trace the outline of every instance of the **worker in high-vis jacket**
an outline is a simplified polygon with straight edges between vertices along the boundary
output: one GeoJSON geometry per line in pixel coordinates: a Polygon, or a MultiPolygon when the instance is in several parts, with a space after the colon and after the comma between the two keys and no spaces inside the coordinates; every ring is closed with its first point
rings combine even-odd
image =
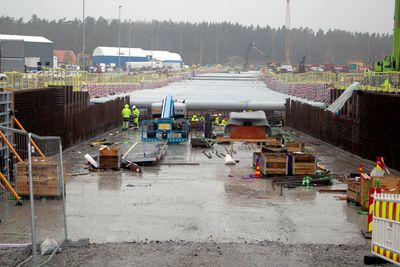
{"type": "Polygon", "coordinates": [[[215,118],[214,124],[216,125],[220,125],[220,116],[218,113],[215,118]]]}
{"type": "Polygon", "coordinates": [[[386,78],[383,84],[383,92],[390,92],[391,90],[391,85],[389,80],[387,79],[386,78]]]}
{"type": "Polygon", "coordinates": [[[228,123],[228,119],[226,118],[224,118],[221,123],[221,125],[226,126],[228,123]]]}
{"type": "Polygon", "coordinates": [[[123,122],[122,127],[123,132],[124,130],[128,130],[129,126],[129,122],[131,114],[131,111],[128,104],[125,104],[124,109],[122,111],[123,122]]]}
{"type": "Polygon", "coordinates": [[[191,121],[198,121],[198,117],[194,114],[191,119],[191,121]]]}
{"type": "Polygon", "coordinates": [[[139,109],[135,106],[133,106],[133,118],[134,116],[133,122],[134,128],[137,129],[139,128],[139,117],[140,113],[139,109]]]}

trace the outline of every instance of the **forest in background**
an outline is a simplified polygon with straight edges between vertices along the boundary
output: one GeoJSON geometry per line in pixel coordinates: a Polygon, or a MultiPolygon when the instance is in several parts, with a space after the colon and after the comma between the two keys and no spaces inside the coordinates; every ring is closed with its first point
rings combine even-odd
{"type": "MultiPolygon", "coordinates": [[[[121,26],[121,47],[128,47],[130,38],[131,47],[137,47],[148,50],[165,50],[180,53],[186,64],[238,64],[244,61],[249,42],[253,42],[275,62],[283,63],[285,59],[285,27],[273,28],[266,26],[246,26],[236,23],[211,23],[207,22],[199,23],[164,21],[122,21],[121,26]]],[[[388,34],[364,33],[356,33],[340,30],[314,31],[309,28],[293,28],[291,32],[291,52],[292,64],[298,64],[303,56],[306,56],[306,63],[325,64],[323,63],[346,64],[348,60],[361,60],[367,63],[372,63],[378,58],[391,53],[392,41],[392,36],[388,34]]],[[[72,50],[77,54],[82,52],[82,20],[77,19],[73,20],[62,19],[58,20],[48,20],[33,16],[27,21],[6,16],[0,17],[0,34],[36,35],[45,37],[53,41],[56,49],[72,50]]],[[[100,18],[87,17],[85,25],[86,52],[91,54],[97,46],[118,46],[118,35],[119,21],[100,18]]],[[[263,57],[252,50],[249,62],[260,62],[264,61],[263,57]]]]}

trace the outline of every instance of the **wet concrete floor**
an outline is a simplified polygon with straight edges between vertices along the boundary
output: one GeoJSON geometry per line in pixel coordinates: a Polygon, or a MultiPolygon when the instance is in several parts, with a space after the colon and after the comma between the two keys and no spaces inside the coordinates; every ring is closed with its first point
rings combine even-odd
{"type": "MultiPolygon", "coordinates": [[[[280,196],[280,188],[273,189],[270,179],[246,179],[242,177],[255,172],[252,166],[252,155],[254,146],[248,144],[234,143],[234,150],[238,153],[233,156],[240,162],[235,166],[228,166],[210,150],[213,158],[209,159],[202,153],[202,149],[192,149],[189,144],[169,145],[161,165],[145,166],[143,173],[138,174],[126,170],[114,171],[89,172],[83,156],[87,153],[96,155],[97,148],[86,143],[65,152],[67,178],[67,216],[69,239],[89,238],[93,243],[154,240],[162,240],[205,242],[209,241],[224,242],[253,242],[259,240],[279,241],[289,244],[307,243],[314,244],[361,244],[365,242],[359,231],[366,227],[366,217],[357,213],[358,209],[334,197],[340,194],[319,193],[317,188],[308,188],[283,189],[283,196],[280,196]],[[171,165],[165,163],[180,163],[184,162],[199,163],[199,166],[171,165]]],[[[372,162],[361,159],[323,142],[302,134],[292,136],[307,141],[306,149],[317,155],[321,163],[340,176],[342,174],[356,171],[360,161],[372,166],[372,162]]],[[[30,241],[29,214],[29,203],[25,202],[24,207],[12,207],[0,225],[0,243],[21,243],[30,241]]],[[[38,240],[51,236],[61,238],[63,233],[60,200],[49,200],[42,202],[38,200],[35,204],[37,208],[38,240]]],[[[139,132],[133,130],[101,136],[128,144],[139,141],[139,132]]],[[[215,145],[213,149],[223,153],[230,145],[215,145]]],[[[346,188],[344,184],[337,183],[334,188],[346,188]]]]}

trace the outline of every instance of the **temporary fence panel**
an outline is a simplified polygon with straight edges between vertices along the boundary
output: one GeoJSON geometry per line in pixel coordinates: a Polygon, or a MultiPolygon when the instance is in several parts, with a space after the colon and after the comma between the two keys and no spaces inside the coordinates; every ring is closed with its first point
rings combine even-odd
{"type": "Polygon", "coordinates": [[[189,77],[198,71],[194,72],[187,70],[168,71],[168,73],[158,72],[141,72],[137,73],[123,72],[93,73],[89,73],[85,71],[71,71],[66,69],[56,68],[44,68],[39,72],[34,73],[6,72],[5,74],[7,78],[0,80],[0,87],[18,90],[44,88],[55,86],[72,86],[75,92],[86,88],[86,85],[96,84],[97,85],[107,84],[108,85],[112,84],[121,85],[119,86],[133,84],[138,85],[149,82],[159,84],[160,82],[163,84],[168,83],[175,79],[180,80],[186,77],[189,77]]]}
{"type": "Polygon", "coordinates": [[[4,246],[26,245],[32,245],[32,256],[25,261],[32,261],[34,266],[40,266],[52,258],[55,252],[48,258],[41,257],[39,263],[38,250],[38,245],[46,239],[55,239],[60,247],[67,239],[66,211],[65,206],[65,183],[61,141],[60,137],[43,137],[23,131],[6,127],[0,126],[0,130],[14,137],[14,141],[13,145],[16,152],[22,160],[18,161],[14,159],[15,171],[12,177],[12,182],[15,190],[23,200],[23,206],[15,206],[15,200],[10,197],[2,200],[8,207],[8,211],[0,226],[0,239],[4,246]]]}
{"type": "Polygon", "coordinates": [[[400,195],[396,194],[386,194],[378,193],[374,195],[373,231],[372,232],[372,253],[378,256],[399,266],[400,266],[400,195]]]}
{"type": "MultiPolygon", "coordinates": [[[[11,128],[12,126],[12,117],[10,113],[12,110],[12,94],[9,92],[0,92],[0,126],[11,128]]],[[[10,179],[10,156],[9,158],[10,153],[10,149],[7,145],[5,141],[1,138],[0,145],[0,171],[6,176],[9,181],[10,179]]],[[[5,137],[12,142],[12,138],[11,134],[6,133],[5,137]]]]}
{"type": "MultiPolygon", "coordinates": [[[[360,82],[360,90],[382,92],[399,94],[400,84],[400,74],[397,72],[391,72],[379,73],[368,71],[369,72],[349,73],[317,72],[310,72],[297,74],[291,73],[278,74],[270,72],[266,74],[266,79],[270,79],[275,81],[279,81],[283,84],[276,85],[282,89],[282,85],[305,84],[310,88],[312,88],[312,84],[328,84],[330,87],[344,90],[349,87],[353,82],[360,82]]],[[[270,84],[269,85],[271,89],[276,90],[276,88],[270,84]]]]}

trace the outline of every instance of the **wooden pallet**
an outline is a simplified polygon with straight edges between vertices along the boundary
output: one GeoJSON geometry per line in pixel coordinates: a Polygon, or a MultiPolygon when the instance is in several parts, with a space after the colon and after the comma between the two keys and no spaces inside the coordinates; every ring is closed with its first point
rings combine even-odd
{"type": "Polygon", "coordinates": [[[260,165],[261,173],[265,175],[287,175],[288,165],[288,159],[286,154],[284,153],[261,153],[260,158],[260,165]]]}

